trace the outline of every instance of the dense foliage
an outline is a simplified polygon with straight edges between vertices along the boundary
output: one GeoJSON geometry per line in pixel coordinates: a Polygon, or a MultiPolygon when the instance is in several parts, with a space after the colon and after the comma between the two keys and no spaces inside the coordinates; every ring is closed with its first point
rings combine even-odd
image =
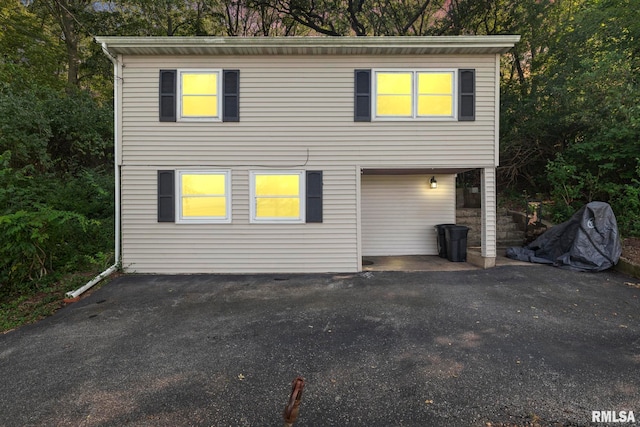
{"type": "Polygon", "coordinates": [[[113,174],[110,167],[112,146],[112,108],[98,105],[87,93],[78,91],[71,94],[35,87],[18,91],[6,86],[0,89],[0,233],[3,237],[0,244],[0,292],[5,294],[20,291],[25,287],[44,286],[62,274],[87,268],[102,268],[112,253],[113,229],[113,174]]]}
{"type": "Polygon", "coordinates": [[[0,0],[0,263],[0,295],[40,286],[64,273],[92,266],[99,269],[111,262],[113,242],[112,66],[93,39],[93,35],[223,35],[248,36],[299,35],[403,35],[522,34],[522,41],[502,59],[502,93],[500,191],[536,194],[553,199],[556,220],[563,219],[589,200],[604,200],[612,204],[623,234],[640,236],[640,10],[633,0],[540,0],[523,2],[514,0],[195,0],[120,0],[109,2],[90,2],[82,0],[0,0]]]}
{"type": "Polygon", "coordinates": [[[454,0],[450,3],[456,6],[446,20],[453,33],[522,34],[522,41],[503,58],[501,113],[501,165],[499,169],[499,191],[511,194],[522,192],[551,201],[553,218],[557,222],[565,219],[587,202],[597,200],[609,202],[616,214],[621,232],[627,236],[640,236],[640,11],[633,0],[541,0],[533,2],[454,0]]]}

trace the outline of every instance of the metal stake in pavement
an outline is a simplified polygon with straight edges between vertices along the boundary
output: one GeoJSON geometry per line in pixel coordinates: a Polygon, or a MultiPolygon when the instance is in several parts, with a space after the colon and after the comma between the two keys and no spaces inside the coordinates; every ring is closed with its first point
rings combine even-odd
{"type": "Polygon", "coordinates": [[[292,389],[288,404],[285,407],[283,415],[284,421],[284,427],[292,427],[298,416],[299,410],[299,406],[301,402],[301,395],[305,385],[303,377],[297,377],[292,383],[292,389]]]}

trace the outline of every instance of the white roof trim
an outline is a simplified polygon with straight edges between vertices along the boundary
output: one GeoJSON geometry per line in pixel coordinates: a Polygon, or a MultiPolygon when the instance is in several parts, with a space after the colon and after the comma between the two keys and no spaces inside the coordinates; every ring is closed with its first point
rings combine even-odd
{"type": "Polygon", "coordinates": [[[492,36],[447,36],[339,37],[158,37],[121,37],[113,36],[95,37],[96,42],[101,43],[105,49],[113,55],[268,55],[403,55],[446,54],[492,54],[505,53],[520,40],[520,35],[496,35],[492,36]]]}

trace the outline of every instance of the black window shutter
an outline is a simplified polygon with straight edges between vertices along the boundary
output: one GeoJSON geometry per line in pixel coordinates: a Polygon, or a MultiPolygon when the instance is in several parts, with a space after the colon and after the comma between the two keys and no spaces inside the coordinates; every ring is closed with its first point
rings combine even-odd
{"type": "Polygon", "coordinates": [[[159,99],[159,120],[162,122],[176,122],[176,80],[177,70],[160,70],[159,99]]]}
{"type": "Polygon", "coordinates": [[[239,70],[223,70],[223,122],[239,122],[239,70]]]}
{"type": "Polygon", "coordinates": [[[371,122],[371,69],[356,69],[354,75],[354,90],[355,94],[354,105],[354,121],[359,122],[371,122]]]}
{"type": "Polygon", "coordinates": [[[158,199],[158,222],[175,222],[175,182],[174,177],[175,172],[172,170],[159,170],[157,173],[158,181],[157,185],[158,199]]]}
{"type": "Polygon", "coordinates": [[[323,171],[306,171],[306,223],[319,223],[323,222],[323,171]]]}
{"type": "Polygon", "coordinates": [[[458,121],[475,121],[475,69],[459,69],[459,108],[458,121]]]}

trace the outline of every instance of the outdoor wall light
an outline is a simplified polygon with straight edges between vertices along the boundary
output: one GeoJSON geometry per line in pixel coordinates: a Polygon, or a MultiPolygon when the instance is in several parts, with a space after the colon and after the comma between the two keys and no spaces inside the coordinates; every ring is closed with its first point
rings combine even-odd
{"type": "Polygon", "coordinates": [[[435,176],[432,176],[430,180],[430,188],[434,189],[437,188],[437,179],[436,181],[435,176]]]}

